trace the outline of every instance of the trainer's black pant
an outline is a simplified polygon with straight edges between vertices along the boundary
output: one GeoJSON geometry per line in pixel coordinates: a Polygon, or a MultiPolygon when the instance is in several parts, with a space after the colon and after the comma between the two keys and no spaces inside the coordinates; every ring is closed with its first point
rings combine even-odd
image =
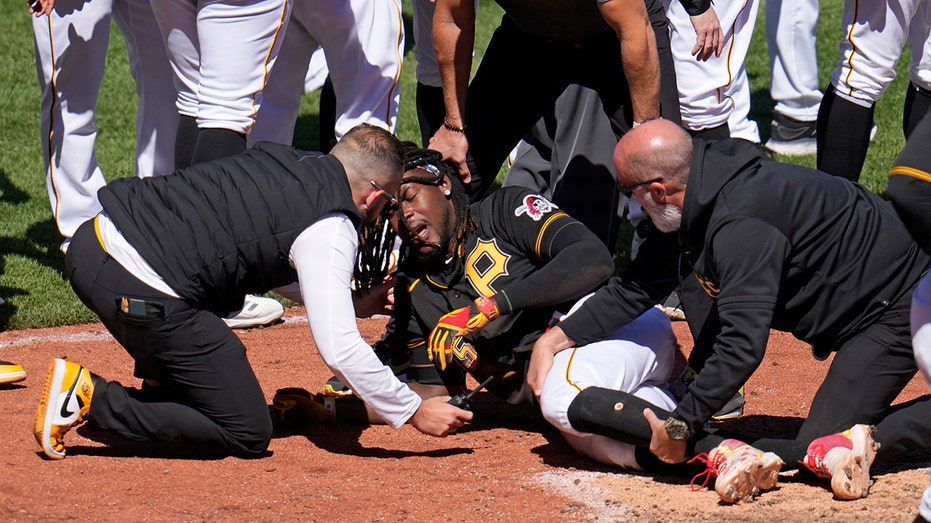
{"type": "Polygon", "coordinates": [[[81,226],[74,235],[66,257],[66,274],[81,301],[97,314],[110,332],[136,361],[136,377],[158,380],[160,386],[136,390],[111,381],[95,390],[88,418],[96,426],[133,439],[170,442],[194,449],[224,454],[253,455],[263,452],[271,440],[272,423],[263,392],[247,359],[244,345],[217,315],[155,290],[136,279],[102,249],[91,220],[81,226]],[[144,314],[124,312],[119,304],[123,298],[146,302],[144,314]]]}
{"type": "MultiPolygon", "coordinates": [[[[894,407],[889,407],[917,371],[912,348],[909,323],[911,292],[906,292],[887,308],[880,318],[841,345],[835,353],[826,376],[813,398],[809,412],[794,440],[764,439],[748,442],[761,450],[775,452],[791,467],[804,457],[809,443],[818,437],[839,432],[857,424],[876,424],[876,439],[881,445],[876,462],[886,461],[910,450],[931,449],[931,395],[894,407]]],[[[680,297],[691,306],[685,309],[694,338],[703,340],[702,346],[710,348],[714,333],[721,330],[713,300],[708,299],[689,282],[684,282],[680,297]]],[[[710,353],[690,356],[689,365],[699,371],[710,353]]]]}

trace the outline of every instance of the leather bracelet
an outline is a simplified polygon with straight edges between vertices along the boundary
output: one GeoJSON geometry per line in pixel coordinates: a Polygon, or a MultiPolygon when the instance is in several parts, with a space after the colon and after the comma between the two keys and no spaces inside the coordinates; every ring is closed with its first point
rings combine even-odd
{"type": "Polygon", "coordinates": [[[451,124],[444,117],[443,128],[448,131],[463,134],[467,126],[464,125],[460,127],[454,126],[451,124]]]}

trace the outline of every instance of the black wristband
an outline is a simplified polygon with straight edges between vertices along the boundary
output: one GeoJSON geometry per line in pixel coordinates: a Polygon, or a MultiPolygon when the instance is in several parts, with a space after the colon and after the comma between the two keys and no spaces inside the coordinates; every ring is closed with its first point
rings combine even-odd
{"type": "Polygon", "coordinates": [[[451,124],[444,118],[442,127],[447,130],[451,132],[455,132],[457,133],[464,134],[466,127],[465,125],[458,127],[451,124]]]}

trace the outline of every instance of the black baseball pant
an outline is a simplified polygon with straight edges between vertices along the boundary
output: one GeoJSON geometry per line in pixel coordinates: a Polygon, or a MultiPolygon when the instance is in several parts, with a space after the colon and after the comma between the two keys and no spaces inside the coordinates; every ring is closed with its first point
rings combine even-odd
{"type": "Polygon", "coordinates": [[[95,389],[88,418],[97,427],[134,439],[176,443],[184,449],[208,452],[213,454],[256,455],[265,451],[271,439],[272,423],[266,399],[247,358],[245,346],[217,315],[178,298],[168,296],[139,281],[104,251],[91,220],[81,226],[74,236],[66,257],[66,274],[81,301],[97,314],[110,332],[135,360],[137,377],[158,381],[159,386],[128,389],[117,382],[109,382],[95,389]]]}

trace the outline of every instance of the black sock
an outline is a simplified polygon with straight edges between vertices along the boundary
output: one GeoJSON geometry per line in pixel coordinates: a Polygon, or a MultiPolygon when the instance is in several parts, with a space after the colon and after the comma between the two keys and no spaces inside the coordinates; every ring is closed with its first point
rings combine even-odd
{"type": "Polygon", "coordinates": [[[707,466],[704,462],[696,461],[689,464],[689,460],[681,463],[673,464],[666,463],[660,460],[646,447],[635,447],[635,460],[643,471],[653,474],[664,474],[683,477],[688,477],[703,473],[707,468],[707,466]]]}
{"type": "Polygon", "coordinates": [[[246,149],[246,135],[228,129],[212,128],[202,128],[198,134],[193,156],[191,162],[193,164],[234,155],[240,153],[246,149]]]}
{"type": "Polygon", "coordinates": [[[600,387],[589,387],[579,393],[569,406],[567,416],[572,427],[578,431],[602,435],[633,445],[649,447],[652,431],[642,413],[645,408],[650,408],[661,419],[669,418],[671,413],[629,393],[600,387]]]}
{"type": "Polygon", "coordinates": [[[817,166],[819,170],[854,181],[858,180],[866,157],[873,120],[875,105],[864,107],[836,95],[833,84],[825,92],[819,110],[817,124],[817,166]]]}
{"type": "Polygon", "coordinates": [[[197,123],[196,118],[191,116],[179,115],[175,147],[175,169],[185,168],[191,164],[199,130],[197,123]]]}
{"type": "Polygon", "coordinates": [[[926,90],[910,83],[907,90],[903,111],[903,130],[906,140],[908,140],[915,128],[924,116],[928,114],[931,107],[931,91],[926,90]]]}
{"type": "Polygon", "coordinates": [[[730,132],[728,124],[726,123],[710,128],[694,131],[689,131],[690,135],[695,138],[699,138],[708,141],[715,141],[730,138],[730,132]]]}
{"type": "Polygon", "coordinates": [[[336,143],[336,133],[335,129],[336,119],[336,94],[329,75],[325,81],[321,93],[319,115],[319,152],[329,153],[332,148],[336,143]]]}
{"type": "Polygon", "coordinates": [[[430,139],[442,125],[445,115],[445,103],[443,97],[443,91],[442,87],[429,86],[418,82],[416,89],[416,102],[418,121],[420,128],[423,147],[427,147],[430,139]]]}

